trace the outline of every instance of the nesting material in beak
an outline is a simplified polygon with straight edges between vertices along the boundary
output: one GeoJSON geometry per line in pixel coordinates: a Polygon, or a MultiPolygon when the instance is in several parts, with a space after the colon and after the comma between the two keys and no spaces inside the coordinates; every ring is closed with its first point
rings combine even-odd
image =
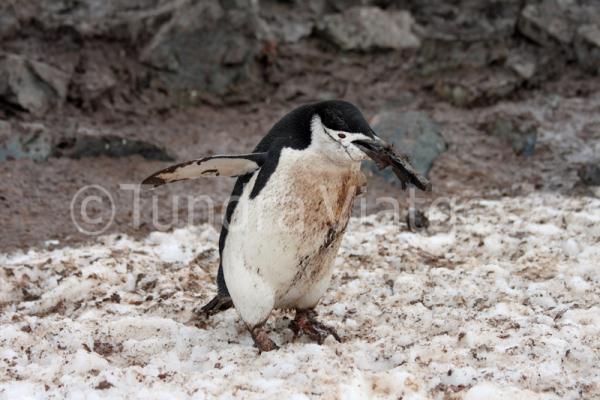
{"type": "Polygon", "coordinates": [[[408,183],[412,184],[421,190],[426,191],[432,191],[432,186],[428,179],[417,172],[410,162],[409,157],[405,154],[399,154],[395,152],[393,146],[381,140],[372,140],[374,139],[364,140],[363,139],[352,142],[368,155],[376,164],[381,171],[390,165],[393,171],[400,181],[403,189],[406,189],[408,183]]]}

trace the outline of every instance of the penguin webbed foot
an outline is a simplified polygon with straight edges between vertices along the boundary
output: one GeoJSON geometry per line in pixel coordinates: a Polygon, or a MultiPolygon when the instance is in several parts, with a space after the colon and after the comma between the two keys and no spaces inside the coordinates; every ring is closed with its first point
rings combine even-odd
{"type": "Polygon", "coordinates": [[[249,329],[255,345],[258,349],[259,353],[272,351],[279,349],[275,342],[269,337],[267,332],[263,326],[256,326],[255,328],[249,329]]]}
{"type": "Polygon", "coordinates": [[[323,344],[324,340],[330,335],[337,341],[341,343],[342,341],[340,337],[335,330],[335,329],[316,320],[317,314],[314,310],[297,310],[295,317],[290,323],[290,328],[297,337],[300,333],[304,333],[319,344],[323,344]]]}

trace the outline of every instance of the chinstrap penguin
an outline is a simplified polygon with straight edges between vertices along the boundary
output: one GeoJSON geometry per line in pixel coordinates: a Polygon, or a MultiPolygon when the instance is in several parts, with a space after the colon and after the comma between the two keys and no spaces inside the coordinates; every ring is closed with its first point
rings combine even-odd
{"type": "Polygon", "coordinates": [[[408,182],[423,190],[431,190],[431,184],[413,169],[407,157],[394,152],[393,148],[376,135],[357,107],[348,102],[336,100],[303,105],[290,112],[278,121],[250,154],[213,156],[186,162],[162,170],[145,179],[142,184],[158,186],[166,183],[208,176],[228,176],[237,178],[226,212],[219,240],[220,262],[217,278],[218,294],[201,309],[208,316],[235,306],[260,351],[268,351],[278,348],[265,331],[264,325],[273,309],[296,309],[296,316],[289,326],[296,334],[304,333],[320,344],[330,334],[340,342],[339,336],[333,329],[317,321],[315,307],[329,286],[333,264],[349,219],[354,199],[366,182],[360,170],[361,162],[370,156],[380,168],[391,167],[405,188],[408,182]]]}

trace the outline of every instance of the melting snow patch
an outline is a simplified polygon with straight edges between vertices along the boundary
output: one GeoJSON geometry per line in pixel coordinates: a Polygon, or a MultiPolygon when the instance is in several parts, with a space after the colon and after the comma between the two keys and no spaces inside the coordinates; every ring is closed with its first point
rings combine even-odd
{"type": "Polygon", "coordinates": [[[295,338],[287,326],[288,313],[277,310],[267,324],[281,350],[259,355],[234,309],[208,319],[191,322],[195,308],[212,298],[218,259],[218,233],[209,225],[153,234],[141,241],[108,235],[92,246],[0,255],[0,398],[150,398],[157,399],[214,398],[299,399],[320,398],[363,399],[367,398],[442,399],[553,399],[600,398],[600,202],[591,198],[570,198],[539,193],[528,197],[474,202],[456,207],[456,224],[442,233],[434,223],[431,232],[412,233],[383,214],[352,220],[338,257],[331,287],[318,308],[322,320],[335,327],[345,339],[341,344],[329,338],[321,347],[305,337],[295,338]]]}

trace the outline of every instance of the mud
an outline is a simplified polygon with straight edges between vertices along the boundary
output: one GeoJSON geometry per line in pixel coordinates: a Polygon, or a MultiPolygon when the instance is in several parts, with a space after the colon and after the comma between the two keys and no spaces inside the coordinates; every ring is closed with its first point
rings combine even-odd
{"type": "MultiPolygon", "coordinates": [[[[206,105],[182,106],[161,98],[146,102],[138,100],[126,108],[100,107],[92,111],[78,108],[68,104],[42,120],[55,139],[76,127],[148,141],[165,148],[180,162],[215,154],[247,153],[283,114],[304,102],[326,97],[339,97],[355,102],[370,119],[381,108],[392,105],[395,110],[424,110],[443,126],[443,134],[450,148],[437,160],[430,175],[433,186],[433,193],[417,195],[423,206],[439,197],[468,198],[494,198],[527,194],[533,190],[554,191],[564,194],[585,195],[591,192],[578,181],[577,170],[583,163],[595,160],[597,141],[580,133],[585,127],[598,122],[600,111],[600,78],[574,72],[535,88],[519,90],[512,98],[487,107],[459,108],[442,101],[433,94],[431,81],[399,70],[381,54],[333,59],[313,45],[296,51],[316,55],[315,62],[308,63],[308,59],[280,60],[288,69],[288,77],[276,90],[265,90],[265,96],[246,103],[219,107],[206,105]],[[541,131],[535,153],[528,157],[515,155],[510,145],[481,131],[478,127],[488,116],[500,112],[531,112],[539,122],[541,131]]],[[[235,180],[231,178],[209,178],[177,183],[139,194],[139,208],[134,208],[135,192],[119,188],[123,184],[136,184],[151,173],[169,165],[137,156],[121,158],[100,157],[79,159],[50,158],[47,162],[16,160],[0,164],[0,220],[3,230],[0,240],[0,251],[5,252],[39,246],[71,245],[90,241],[94,237],[79,231],[72,221],[70,205],[76,192],[86,185],[101,185],[112,195],[115,207],[114,221],[103,233],[120,232],[141,238],[154,230],[170,230],[177,227],[209,221],[219,226],[219,219],[211,218],[211,213],[220,216],[235,180]],[[212,198],[209,203],[202,197],[198,204],[190,204],[202,194],[212,198]]],[[[386,196],[400,199],[404,207],[407,194],[375,177],[370,177],[366,202],[354,207],[370,212],[390,207],[377,199],[386,196]]],[[[108,220],[111,212],[108,201],[88,207],[90,217],[108,220]]],[[[18,118],[25,121],[32,119],[22,113],[18,118]]]]}

